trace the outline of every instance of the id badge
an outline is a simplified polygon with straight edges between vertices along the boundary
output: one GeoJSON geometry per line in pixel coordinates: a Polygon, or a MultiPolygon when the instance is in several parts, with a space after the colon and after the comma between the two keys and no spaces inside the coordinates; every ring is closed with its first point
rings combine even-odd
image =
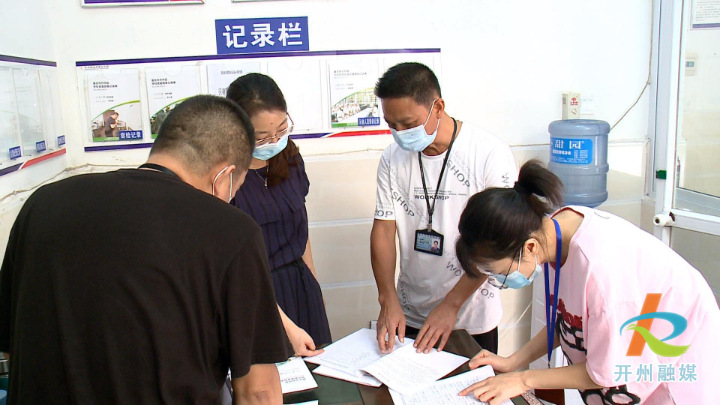
{"type": "Polygon", "coordinates": [[[444,236],[442,234],[438,233],[433,230],[429,231],[425,230],[417,230],[415,234],[415,245],[414,250],[419,252],[441,256],[443,255],[444,236]]]}

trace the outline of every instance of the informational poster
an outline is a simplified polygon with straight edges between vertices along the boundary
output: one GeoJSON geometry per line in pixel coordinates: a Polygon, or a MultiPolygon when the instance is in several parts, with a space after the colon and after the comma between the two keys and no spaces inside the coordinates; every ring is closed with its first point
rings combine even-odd
{"type": "Polygon", "coordinates": [[[150,5],[162,5],[195,4],[203,4],[205,0],[81,0],[81,5],[85,7],[108,7],[117,6],[150,5]]]}
{"type": "Polygon", "coordinates": [[[692,29],[720,28],[720,0],[693,0],[692,11],[692,29]]]}
{"type": "Polygon", "coordinates": [[[9,160],[20,157],[20,140],[17,113],[17,106],[15,96],[13,73],[11,67],[0,67],[0,164],[9,160]]]}
{"type": "Polygon", "coordinates": [[[304,131],[323,131],[323,110],[317,107],[322,105],[322,80],[319,60],[302,60],[298,58],[287,58],[287,60],[268,61],[268,75],[274,79],[284,94],[288,107],[288,112],[294,121],[295,127],[295,132],[304,131]]]}
{"type": "Polygon", "coordinates": [[[331,109],[331,128],[358,127],[376,127],[381,125],[381,113],[380,102],[374,94],[374,87],[378,79],[378,64],[376,59],[370,59],[359,61],[332,61],[328,62],[331,109]]]}
{"type": "Polygon", "coordinates": [[[143,139],[142,117],[143,112],[140,101],[140,90],[138,69],[129,69],[113,70],[100,68],[96,70],[89,69],[86,74],[87,97],[89,105],[89,112],[91,135],[93,142],[138,141],[143,139]]]}
{"type": "Polygon", "coordinates": [[[47,146],[45,141],[42,106],[40,94],[40,87],[39,74],[37,70],[25,69],[13,69],[13,77],[15,85],[15,94],[17,103],[18,117],[18,125],[20,132],[23,156],[30,156],[44,151],[47,146]]]}
{"type": "Polygon", "coordinates": [[[181,66],[183,67],[163,68],[150,68],[146,69],[145,73],[150,119],[150,123],[152,138],[156,139],[160,127],[170,112],[178,105],[188,98],[197,95],[201,93],[200,80],[200,71],[198,67],[194,66],[181,66]]]}
{"type": "Polygon", "coordinates": [[[225,97],[229,86],[235,79],[248,73],[260,73],[260,62],[247,62],[245,63],[220,63],[207,65],[208,85],[209,94],[225,97]]]}

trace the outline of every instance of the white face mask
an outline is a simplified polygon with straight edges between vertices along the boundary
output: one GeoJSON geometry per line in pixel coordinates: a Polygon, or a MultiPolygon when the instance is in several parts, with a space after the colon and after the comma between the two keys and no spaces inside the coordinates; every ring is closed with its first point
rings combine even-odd
{"type": "Polygon", "coordinates": [[[434,142],[439,127],[440,119],[435,130],[432,134],[426,134],[425,127],[431,117],[434,105],[437,100],[436,98],[431,105],[430,112],[424,124],[411,128],[399,131],[390,128],[392,134],[397,144],[404,150],[412,152],[421,152],[434,142]]]}
{"type": "MultiPolygon", "coordinates": [[[[215,184],[220,175],[226,171],[229,167],[230,166],[227,166],[219,172],[214,178],[213,182],[212,183],[212,195],[215,196],[215,184]]],[[[233,184],[232,173],[230,173],[230,181],[229,198],[227,202],[230,203],[230,200],[231,202],[233,195],[232,197],[233,184]]]]}

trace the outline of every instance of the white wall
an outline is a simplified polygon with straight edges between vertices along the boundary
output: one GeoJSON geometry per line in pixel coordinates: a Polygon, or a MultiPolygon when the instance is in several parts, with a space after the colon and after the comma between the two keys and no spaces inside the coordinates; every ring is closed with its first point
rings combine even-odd
{"type": "MultiPolygon", "coordinates": [[[[204,5],[81,9],[77,0],[50,1],[49,12],[52,16],[56,58],[59,68],[70,165],[97,165],[96,170],[140,164],[147,156],[147,150],[84,153],[75,61],[215,54],[214,19],[283,16],[309,16],[311,50],[411,48],[441,48],[443,93],[449,114],[487,128],[512,145],[519,163],[533,157],[547,158],[547,132],[547,125],[560,117],[561,92],[570,90],[595,95],[595,117],[613,123],[636,98],[647,76],[650,41],[650,0],[627,1],[611,0],[537,2],[532,0],[493,1],[489,0],[387,0],[309,0],[233,3],[228,0],[210,0],[204,5]]],[[[374,208],[375,171],[380,151],[393,140],[388,136],[347,139],[308,140],[299,142],[308,163],[307,168],[312,183],[308,206],[315,261],[326,298],[334,337],[339,338],[378,316],[377,296],[369,263],[369,234],[374,208]]],[[[610,209],[639,223],[643,183],[644,140],[647,128],[647,95],[610,135],[610,209]]],[[[531,300],[530,291],[503,295],[506,315],[503,319],[501,352],[510,353],[529,337],[531,311],[510,329],[531,300]]],[[[23,30],[38,28],[36,15],[25,17],[17,5],[10,14],[3,12],[0,20],[24,19],[23,30]]],[[[93,166],[71,171],[75,173],[90,170],[93,166]]],[[[44,2],[36,1],[40,10],[44,2]]]]}
{"type": "MultiPolygon", "coordinates": [[[[18,57],[51,61],[55,61],[55,37],[52,29],[54,20],[50,14],[49,0],[25,0],[21,1],[7,0],[0,0],[0,54],[18,57]]],[[[67,159],[65,155],[51,160],[5,176],[0,177],[0,249],[4,250],[12,224],[24,201],[31,192],[40,184],[61,175],[67,166],[67,159]]]]}

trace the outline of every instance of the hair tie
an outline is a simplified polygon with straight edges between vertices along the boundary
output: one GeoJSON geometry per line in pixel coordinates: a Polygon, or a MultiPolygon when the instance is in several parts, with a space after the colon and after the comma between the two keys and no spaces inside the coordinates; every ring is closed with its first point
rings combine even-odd
{"type": "Polygon", "coordinates": [[[514,184],[513,189],[519,193],[526,195],[528,195],[533,194],[525,188],[519,181],[516,181],[514,184]]]}

